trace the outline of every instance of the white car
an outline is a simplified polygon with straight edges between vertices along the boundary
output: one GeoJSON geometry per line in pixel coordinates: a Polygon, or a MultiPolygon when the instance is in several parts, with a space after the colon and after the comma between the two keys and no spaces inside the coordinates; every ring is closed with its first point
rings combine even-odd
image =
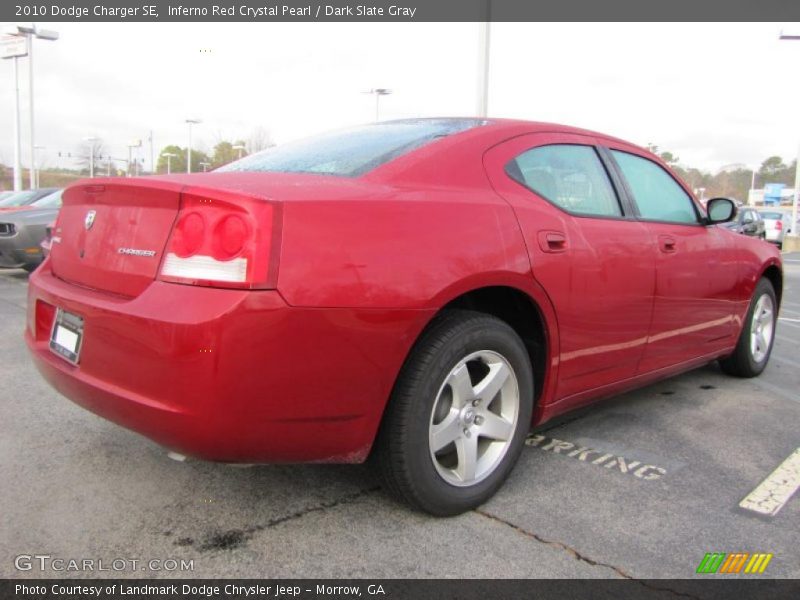
{"type": "Polygon", "coordinates": [[[785,234],[790,230],[791,214],[775,210],[761,210],[760,213],[764,221],[766,240],[776,244],[782,246],[785,234]]]}

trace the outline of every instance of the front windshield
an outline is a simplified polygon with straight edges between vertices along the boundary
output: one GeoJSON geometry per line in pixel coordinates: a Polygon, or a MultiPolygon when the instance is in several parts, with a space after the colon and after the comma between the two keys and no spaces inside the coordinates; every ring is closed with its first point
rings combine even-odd
{"type": "Polygon", "coordinates": [[[318,174],[357,177],[400,156],[435,140],[484,124],[484,120],[472,119],[411,119],[372,124],[321,135],[271,148],[221,167],[216,172],[244,171],[318,174]]]}
{"type": "Polygon", "coordinates": [[[60,208],[62,203],[62,190],[59,190],[42,198],[32,203],[31,206],[39,209],[50,208],[60,208]]]}
{"type": "Polygon", "coordinates": [[[30,203],[32,198],[36,196],[36,191],[32,190],[15,193],[11,196],[0,201],[0,207],[16,207],[25,205],[30,203]]]}

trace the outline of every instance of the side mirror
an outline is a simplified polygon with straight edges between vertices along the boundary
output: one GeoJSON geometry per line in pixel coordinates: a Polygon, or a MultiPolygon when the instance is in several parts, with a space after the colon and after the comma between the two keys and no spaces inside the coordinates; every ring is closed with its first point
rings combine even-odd
{"type": "Polygon", "coordinates": [[[737,208],[735,202],[727,198],[718,197],[709,200],[707,204],[708,223],[713,224],[729,222],[734,219],[737,213],[737,208]]]}

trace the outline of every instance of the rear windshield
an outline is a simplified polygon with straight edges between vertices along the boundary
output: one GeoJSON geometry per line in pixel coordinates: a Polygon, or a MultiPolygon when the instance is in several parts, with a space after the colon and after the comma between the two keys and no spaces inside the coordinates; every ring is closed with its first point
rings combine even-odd
{"type": "Polygon", "coordinates": [[[778,220],[782,219],[783,215],[783,213],[777,212],[760,212],[761,216],[765,219],[769,219],[778,220]]]}
{"type": "Polygon", "coordinates": [[[384,122],[321,135],[268,149],[221,167],[217,172],[243,171],[323,174],[350,177],[357,177],[402,155],[433,141],[487,123],[477,119],[415,119],[384,122]]]}

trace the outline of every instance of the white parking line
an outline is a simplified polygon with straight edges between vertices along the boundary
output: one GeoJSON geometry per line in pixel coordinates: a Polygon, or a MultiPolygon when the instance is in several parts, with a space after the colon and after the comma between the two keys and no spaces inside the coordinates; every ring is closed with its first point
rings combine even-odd
{"type": "Polygon", "coordinates": [[[749,494],[738,504],[741,508],[768,516],[775,516],[788,501],[800,486],[800,448],[798,448],[749,494]]]}
{"type": "Polygon", "coordinates": [[[783,325],[784,325],[795,328],[800,328],[800,319],[791,319],[783,317],[780,317],[779,320],[783,321],[783,325]]]}

